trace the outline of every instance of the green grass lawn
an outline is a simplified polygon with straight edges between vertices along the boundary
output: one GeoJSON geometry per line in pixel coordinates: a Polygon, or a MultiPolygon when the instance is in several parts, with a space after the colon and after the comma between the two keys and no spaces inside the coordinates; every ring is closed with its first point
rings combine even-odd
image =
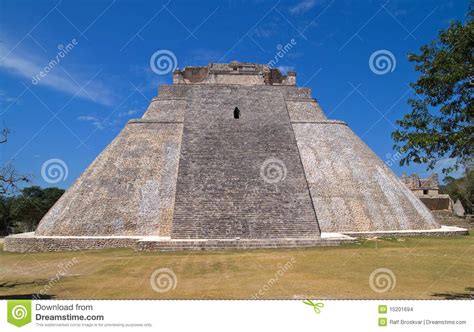
{"type": "Polygon", "coordinates": [[[44,298],[69,299],[242,299],[254,297],[295,299],[300,298],[349,299],[413,299],[474,298],[474,237],[472,231],[470,236],[446,238],[409,238],[364,240],[359,243],[334,247],[304,249],[206,252],[136,252],[125,249],[94,251],[25,254],[0,252],[0,298],[29,297],[40,292],[44,298]],[[150,285],[150,277],[155,269],[167,268],[173,271],[177,279],[176,287],[164,293],[155,292],[150,285]],[[388,285],[388,291],[381,293],[374,292],[369,285],[369,277],[373,271],[380,268],[391,269],[396,280],[388,285]]]}

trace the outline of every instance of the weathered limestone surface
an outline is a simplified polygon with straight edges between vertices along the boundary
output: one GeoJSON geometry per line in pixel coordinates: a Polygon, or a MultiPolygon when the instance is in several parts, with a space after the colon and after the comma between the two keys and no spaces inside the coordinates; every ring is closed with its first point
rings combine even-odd
{"type": "Polygon", "coordinates": [[[442,195],[442,194],[435,196],[418,196],[416,192],[413,193],[424,203],[424,205],[431,211],[437,211],[441,210],[452,211],[452,206],[454,205],[449,195],[442,195]]]}
{"type": "Polygon", "coordinates": [[[283,75],[278,69],[270,68],[268,66],[260,64],[236,62],[235,61],[228,64],[220,64],[212,63],[207,66],[191,67],[187,67],[182,70],[176,69],[173,74],[173,84],[192,84],[233,85],[235,84],[243,86],[260,85],[281,85],[292,86],[296,85],[296,73],[292,71],[288,72],[287,76],[283,75]]]}
{"type": "Polygon", "coordinates": [[[186,113],[177,187],[175,212],[172,234],[172,238],[265,238],[310,237],[320,236],[317,222],[285,103],[282,87],[261,86],[251,87],[233,86],[210,86],[202,85],[189,87],[188,106],[186,113]],[[277,183],[266,183],[260,173],[265,161],[272,158],[280,160],[286,168],[286,177],[277,183]],[[233,113],[236,106],[240,111],[240,119],[234,119],[233,113]]]}
{"type": "Polygon", "coordinates": [[[354,241],[354,238],[340,234],[325,234],[321,237],[313,238],[257,239],[217,239],[213,240],[203,239],[180,240],[164,237],[146,236],[148,237],[127,236],[121,236],[87,237],[83,236],[73,237],[62,237],[54,236],[50,237],[36,236],[31,233],[24,233],[12,236],[9,236],[5,242],[4,250],[14,252],[70,251],[87,250],[94,250],[104,248],[130,248],[139,251],[148,251],[153,250],[166,251],[189,250],[214,250],[237,249],[278,248],[333,246],[343,243],[349,243],[354,241]]]}
{"type": "Polygon", "coordinates": [[[320,123],[292,124],[300,151],[320,227],[323,232],[370,231],[411,230],[440,228],[429,211],[420,201],[380,159],[344,124],[332,122],[318,122],[320,123]]]}
{"type": "Polygon", "coordinates": [[[291,122],[293,123],[298,122],[311,122],[325,120],[326,118],[318,104],[314,99],[303,99],[305,98],[297,99],[291,99],[287,98],[286,103],[291,122]]]}
{"type": "Polygon", "coordinates": [[[431,236],[438,237],[455,236],[462,236],[469,235],[469,230],[467,229],[454,226],[441,226],[441,228],[432,229],[428,230],[424,229],[423,230],[393,231],[380,231],[358,232],[345,232],[342,234],[355,238],[360,238],[383,237],[408,237],[431,236]]]}
{"type": "Polygon", "coordinates": [[[20,235],[9,236],[5,242],[4,247],[4,251],[17,252],[33,252],[56,251],[67,251],[90,250],[106,248],[135,248],[137,243],[140,239],[140,237],[111,237],[113,236],[95,237],[49,237],[35,236],[29,233],[25,233],[20,235]]]}
{"type": "Polygon", "coordinates": [[[311,246],[336,244],[349,239],[338,237],[321,239],[321,233],[336,232],[358,236],[461,234],[463,229],[441,229],[425,206],[343,122],[327,119],[308,88],[296,88],[296,73],[292,72],[285,76],[276,70],[262,65],[233,62],[229,64],[214,64],[204,67],[191,67],[175,71],[172,85],[161,86],[142,119],[131,120],[114,141],[106,148],[45,216],[34,234],[9,236],[5,240],[5,251],[40,251],[69,250],[108,247],[132,247],[138,250],[185,250],[311,246]],[[280,179],[272,183],[261,174],[280,179]],[[239,119],[233,118],[236,106],[240,112],[239,119]],[[278,164],[267,170],[269,160],[278,164]]]}
{"type": "Polygon", "coordinates": [[[354,242],[354,238],[342,235],[338,238],[331,239],[315,238],[309,239],[305,238],[283,239],[248,239],[246,240],[224,239],[200,241],[201,240],[187,241],[171,240],[155,241],[143,240],[136,243],[135,249],[139,251],[156,251],[154,250],[165,251],[194,250],[202,250],[249,249],[276,248],[314,247],[327,246],[336,246],[343,243],[349,243],[354,242]]]}
{"type": "Polygon", "coordinates": [[[449,226],[443,226],[439,229],[425,230],[395,231],[353,232],[337,233],[321,233],[321,237],[313,238],[287,238],[265,239],[173,239],[166,237],[147,236],[143,237],[131,236],[114,236],[92,237],[79,236],[75,237],[62,237],[54,236],[48,237],[36,236],[32,233],[25,233],[7,237],[4,246],[4,250],[14,252],[70,251],[110,248],[129,248],[139,251],[147,251],[156,250],[161,251],[200,250],[252,249],[333,246],[341,244],[354,242],[356,238],[379,237],[442,236],[460,236],[470,234],[467,229],[449,226]]]}
{"type": "Polygon", "coordinates": [[[408,177],[405,173],[401,177],[402,182],[411,190],[418,196],[422,196],[426,195],[430,196],[435,197],[439,196],[439,187],[438,176],[435,172],[427,178],[421,178],[416,174],[412,174],[408,177]]]}
{"type": "Polygon", "coordinates": [[[147,110],[143,116],[143,119],[150,120],[155,120],[161,122],[184,122],[184,116],[187,104],[187,100],[183,98],[154,98],[151,102],[147,110]]]}
{"type": "Polygon", "coordinates": [[[439,187],[438,176],[436,173],[432,173],[429,177],[425,178],[421,178],[416,174],[412,174],[408,176],[404,173],[400,178],[403,183],[425,204],[430,211],[434,211],[445,210],[453,211],[453,207],[454,203],[449,195],[439,193],[439,187]]]}
{"type": "Polygon", "coordinates": [[[85,236],[102,235],[165,235],[170,233],[173,214],[174,198],[181,137],[183,128],[182,124],[150,122],[130,122],[114,141],[110,144],[43,218],[36,231],[36,235],[80,235],[85,236]]]}
{"type": "Polygon", "coordinates": [[[460,200],[458,198],[453,206],[453,211],[456,216],[460,217],[464,217],[465,215],[465,210],[460,200]]]}

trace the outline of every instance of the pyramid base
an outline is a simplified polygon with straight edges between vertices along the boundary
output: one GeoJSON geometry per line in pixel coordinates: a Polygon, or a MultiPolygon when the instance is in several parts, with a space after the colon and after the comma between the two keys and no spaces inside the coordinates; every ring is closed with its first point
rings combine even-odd
{"type": "Polygon", "coordinates": [[[268,239],[181,239],[151,238],[145,238],[137,242],[135,249],[141,251],[169,251],[192,250],[235,250],[285,248],[312,247],[329,246],[336,246],[345,243],[350,243],[356,241],[352,237],[337,233],[322,233],[321,237],[313,238],[300,238],[268,239]]]}
{"type": "Polygon", "coordinates": [[[360,238],[383,237],[406,237],[429,236],[463,236],[469,234],[469,230],[463,228],[452,226],[446,226],[442,225],[441,228],[425,230],[406,230],[384,231],[357,232],[340,232],[343,234],[351,237],[360,238]]]}
{"type": "Polygon", "coordinates": [[[34,232],[18,234],[6,237],[4,243],[4,251],[13,252],[39,252],[62,251],[93,250],[111,248],[130,248],[139,251],[169,251],[192,250],[228,250],[251,249],[282,248],[308,247],[327,246],[335,246],[344,243],[350,243],[356,240],[351,237],[336,233],[324,233],[321,237],[315,238],[260,239],[172,239],[168,237],[119,236],[95,237],[53,236],[36,236],[34,232]]]}
{"type": "Polygon", "coordinates": [[[4,241],[4,251],[13,252],[41,252],[64,251],[74,251],[91,249],[120,248],[134,248],[137,241],[143,238],[142,236],[138,237],[131,236],[101,237],[77,236],[36,236],[33,232],[7,236],[4,241]]]}
{"type": "Polygon", "coordinates": [[[451,226],[443,226],[439,229],[425,230],[411,230],[364,232],[321,233],[321,237],[313,238],[257,239],[172,239],[168,237],[118,236],[97,237],[65,236],[36,236],[34,232],[18,234],[6,237],[4,243],[4,251],[13,252],[40,252],[63,251],[94,250],[110,248],[129,248],[139,251],[170,251],[193,250],[234,250],[311,247],[330,246],[335,246],[356,241],[356,238],[387,237],[428,236],[453,236],[468,235],[469,230],[451,226]]]}

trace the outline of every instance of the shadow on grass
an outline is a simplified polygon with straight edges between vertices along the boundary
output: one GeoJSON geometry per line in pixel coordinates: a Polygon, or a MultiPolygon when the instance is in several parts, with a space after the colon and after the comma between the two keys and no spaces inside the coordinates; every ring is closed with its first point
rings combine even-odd
{"type": "Polygon", "coordinates": [[[439,297],[448,300],[472,299],[474,299],[474,287],[467,287],[466,289],[465,287],[465,292],[457,292],[437,293],[433,293],[432,296],[437,297],[439,297]]]}
{"type": "Polygon", "coordinates": [[[0,300],[17,299],[31,299],[35,300],[46,299],[54,299],[55,297],[55,295],[35,294],[16,294],[14,295],[0,295],[0,300]]]}
{"type": "MultiPolygon", "coordinates": [[[[33,293],[29,294],[22,294],[4,295],[0,295],[0,299],[50,299],[55,298],[55,295],[33,293]]],[[[10,281],[0,283],[0,290],[3,289],[12,289],[18,286],[33,285],[43,285],[48,283],[48,280],[36,280],[38,281],[24,282],[8,282],[10,281]]]]}
{"type": "Polygon", "coordinates": [[[0,283],[0,289],[5,288],[9,289],[14,288],[18,286],[33,285],[43,285],[48,283],[48,280],[35,280],[37,281],[25,282],[12,282],[8,281],[0,283]]]}

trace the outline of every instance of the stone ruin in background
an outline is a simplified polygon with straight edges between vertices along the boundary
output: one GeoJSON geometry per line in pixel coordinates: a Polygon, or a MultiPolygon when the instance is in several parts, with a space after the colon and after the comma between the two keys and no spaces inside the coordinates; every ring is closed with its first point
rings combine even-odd
{"type": "Polygon", "coordinates": [[[466,214],[464,208],[459,200],[453,201],[448,194],[439,194],[439,183],[437,174],[433,173],[427,178],[421,178],[416,174],[412,174],[409,176],[402,174],[401,179],[406,186],[432,211],[447,211],[452,212],[457,216],[462,217],[466,214]]]}

